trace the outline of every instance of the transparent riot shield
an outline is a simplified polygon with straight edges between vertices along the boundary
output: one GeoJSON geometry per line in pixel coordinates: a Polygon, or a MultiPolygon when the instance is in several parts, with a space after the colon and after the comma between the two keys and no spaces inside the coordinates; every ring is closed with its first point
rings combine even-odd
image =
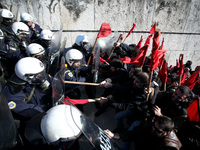
{"type": "Polygon", "coordinates": [[[65,91],[65,85],[63,81],[64,81],[64,75],[65,63],[65,59],[63,55],[61,58],[61,67],[60,71],[57,72],[54,77],[52,83],[52,98],[53,104],[54,106],[60,104],[64,98],[65,93],[64,89],[65,91]]]}
{"type": "Polygon", "coordinates": [[[47,73],[48,73],[53,76],[54,76],[57,71],[57,69],[59,65],[60,54],[61,48],[61,43],[62,33],[62,29],[60,29],[60,30],[54,33],[52,37],[51,42],[50,49],[48,55],[47,73]]]}
{"type": "MultiPolygon", "coordinates": [[[[17,130],[12,114],[8,106],[8,103],[6,99],[3,95],[4,94],[0,93],[0,148],[1,150],[14,149],[21,148],[23,144],[19,137],[20,137],[17,130]]],[[[9,105],[10,107],[14,107],[15,103],[14,102],[10,102],[9,105]]]]}
{"type": "MultiPolygon", "coordinates": [[[[95,149],[98,150],[120,150],[120,148],[114,140],[109,139],[109,138],[103,130],[97,125],[93,122],[92,122],[90,118],[89,118],[85,115],[82,113],[81,117],[80,115],[81,123],[82,124],[75,123],[77,127],[81,130],[84,135],[95,149]]],[[[76,118],[77,121],[77,109],[74,105],[70,104],[71,110],[70,108],[71,115],[74,119],[73,118],[74,122],[76,118]]],[[[84,149],[84,146],[80,148],[84,149]]],[[[85,147],[86,150],[88,148],[86,147],[85,147]]]]}
{"type": "Polygon", "coordinates": [[[97,46],[95,49],[94,56],[94,64],[95,62],[94,71],[94,77],[93,81],[95,84],[98,80],[98,76],[99,64],[100,50],[101,48],[97,46]]]}

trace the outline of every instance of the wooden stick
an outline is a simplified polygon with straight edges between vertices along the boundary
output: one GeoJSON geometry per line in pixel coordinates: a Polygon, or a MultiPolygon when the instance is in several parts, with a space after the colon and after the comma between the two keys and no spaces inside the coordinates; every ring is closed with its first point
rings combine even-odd
{"type": "Polygon", "coordinates": [[[99,86],[99,83],[95,83],[81,82],[69,81],[65,81],[63,80],[64,83],[72,84],[76,84],[87,85],[99,86]]]}
{"type": "MultiPolygon", "coordinates": [[[[97,37],[94,45],[91,53],[93,54],[94,52],[95,47],[99,38],[97,37]]],[[[88,60],[87,65],[89,65],[91,59],[91,55],[88,60]]]]}
{"type": "MultiPolygon", "coordinates": [[[[115,45],[112,49],[110,54],[108,58],[110,58],[114,51],[116,47],[115,45]]],[[[123,35],[125,33],[121,34],[120,35],[118,38],[117,42],[119,42],[119,41],[123,35]]]]}

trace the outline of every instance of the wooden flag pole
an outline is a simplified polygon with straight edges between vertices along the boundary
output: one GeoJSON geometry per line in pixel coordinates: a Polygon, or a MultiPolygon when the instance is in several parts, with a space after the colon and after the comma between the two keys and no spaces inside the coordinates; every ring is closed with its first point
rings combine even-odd
{"type": "Polygon", "coordinates": [[[73,84],[87,85],[99,86],[99,83],[93,83],[85,82],[81,82],[69,81],[65,81],[63,80],[64,83],[73,84]]]}
{"type": "MultiPolygon", "coordinates": [[[[179,63],[181,59],[180,70],[182,68],[183,62],[183,56],[185,55],[181,54],[180,53],[179,59],[179,63]]],[[[181,83],[182,75],[183,74],[179,75],[179,80],[178,85],[181,86],[181,83]]]]}
{"type": "MultiPolygon", "coordinates": [[[[109,59],[113,53],[116,47],[115,45],[112,49],[110,54],[108,58],[109,59]]],[[[119,42],[119,40],[120,40],[124,33],[123,34],[119,34],[121,35],[119,36],[117,42],[119,42]]]]}
{"type": "MultiPolygon", "coordinates": [[[[97,37],[94,45],[91,53],[93,54],[94,52],[95,47],[99,38],[97,37]]],[[[89,65],[91,58],[91,56],[90,56],[87,63],[87,67],[89,65]]]]}

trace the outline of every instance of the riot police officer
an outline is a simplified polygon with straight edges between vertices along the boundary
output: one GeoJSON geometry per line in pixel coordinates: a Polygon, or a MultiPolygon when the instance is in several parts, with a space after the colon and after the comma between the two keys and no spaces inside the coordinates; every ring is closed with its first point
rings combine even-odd
{"type": "Polygon", "coordinates": [[[3,92],[5,96],[8,101],[9,108],[10,108],[14,115],[15,116],[20,118],[18,119],[28,119],[38,114],[39,113],[46,111],[50,108],[51,104],[51,83],[52,79],[49,75],[45,73],[45,69],[44,65],[39,59],[31,57],[26,57],[21,59],[17,62],[17,63],[15,67],[15,73],[11,78],[6,86],[4,87],[3,92]]]}
{"type": "Polygon", "coordinates": [[[30,32],[28,26],[25,24],[21,22],[16,22],[12,24],[12,32],[13,34],[5,37],[4,43],[6,44],[5,48],[1,49],[0,54],[0,55],[2,58],[2,63],[5,70],[5,79],[7,79],[11,77],[11,76],[14,72],[14,68],[17,61],[22,58],[27,56],[26,53],[26,48],[28,44],[27,42],[29,39],[30,32]]]}
{"type": "Polygon", "coordinates": [[[42,30],[42,28],[37,24],[33,23],[33,18],[30,14],[26,13],[22,13],[20,16],[21,22],[24,22],[29,28],[31,32],[30,34],[31,42],[33,42],[38,39],[40,34],[42,30]]]}
{"type": "Polygon", "coordinates": [[[5,36],[9,34],[11,34],[11,27],[13,23],[13,20],[14,16],[12,12],[6,9],[2,9],[1,12],[1,19],[2,17],[1,25],[1,29],[4,33],[4,37],[5,36]]]}

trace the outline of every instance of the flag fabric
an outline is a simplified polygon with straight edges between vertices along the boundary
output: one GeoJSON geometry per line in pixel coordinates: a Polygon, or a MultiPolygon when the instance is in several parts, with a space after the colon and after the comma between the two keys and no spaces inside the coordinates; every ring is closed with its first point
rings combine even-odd
{"type": "Polygon", "coordinates": [[[200,72],[200,68],[197,69],[199,70],[197,70],[187,79],[183,85],[188,86],[190,89],[192,91],[195,85],[198,81],[198,76],[200,72]]]}
{"type": "Polygon", "coordinates": [[[186,71],[184,71],[182,75],[181,81],[180,85],[182,86],[185,82],[187,77],[188,72],[186,71]]]}
{"type": "MultiPolygon", "coordinates": [[[[68,100],[74,105],[81,104],[85,104],[89,102],[89,100],[87,99],[72,99],[67,96],[64,100],[68,100]]],[[[68,105],[71,104],[67,101],[63,101],[64,104],[68,105]]]]}
{"type": "Polygon", "coordinates": [[[145,60],[149,45],[145,45],[147,46],[143,46],[138,53],[138,55],[137,56],[132,58],[124,56],[126,57],[124,58],[120,58],[120,60],[124,63],[130,64],[143,66],[145,60]]]}
{"type": "Polygon", "coordinates": [[[155,23],[150,30],[150,34],[151,36],[154,32],[155,34],[156,28],[157,23],[155,23]]]}
{"type": "Polygon", "coordinates": [[[183,54],[180,54],[179,58],[180,68],[178,72],[177,71],[177,75],[183,75],[184,71],[185,66],[184,68],[183,58],[183,54]]]}
{"type": "Polygon", "coordinates": [[[149,35],[146,40],[144,45],[145,47],[148,43],[150,46],[150,40],[151,42],[152,35],[149,35]]]}
{"type": "Polygon", "coordinates": [[[165,59],[162,66],[162,67],[158,74],[158,76],[163,84],[165,84],[167,81],[167,64],[165,59]]]}
{"type": "Polygon", "coordinates": [[[101,57],[99,57],[99,60],[103,63],[108,63],[106,60],[101,57]]]}
{"type": "Polygon", "coordinates": [[[112,33],[109,23],[103,23],[101,26],[100,30],[97,36],[99,38],[100,37],[104,37],[108,36],[112,33]]]}
{"type": "Polygon", "coordinates": [[[173,66],[171,65],[170,64],[169,70],[171,70],[173,66]]]}
{"type": "Polygon", "coordinates": [[[191,103],[187,109],[188,115],[188,117],[189,121],[193,121],[198,122],[200,121],[200,99],[199,98],[195,100],[191,103]]]}
{"type": "Polygon", "coordinates": [[[153,55],[151,59],[153,59],[151,61],[152,63],[150,69],[150,71],[152,71],[156,69],[156,68],[160,66],[162,59],[163,56],[167,50],[156,50],[153,55]]]}
{"type": "Polygon", "coordinates": [[[127,35],[126,38],[130,35],[136,26],[135,22],[134,24],[133,22],[133,26],[127,35]]]}
{"type": "Polygon", "coordinates": [[[134,48],[139,48],[140,49],[142,45],[143,39],[142,37],[138,43],[134,48]]]}
{"type": "Polygon", "coordinates": [[[159,49],[162,50],[164,45],[164,39],[163,37],[162,43],[159,49]]]}

